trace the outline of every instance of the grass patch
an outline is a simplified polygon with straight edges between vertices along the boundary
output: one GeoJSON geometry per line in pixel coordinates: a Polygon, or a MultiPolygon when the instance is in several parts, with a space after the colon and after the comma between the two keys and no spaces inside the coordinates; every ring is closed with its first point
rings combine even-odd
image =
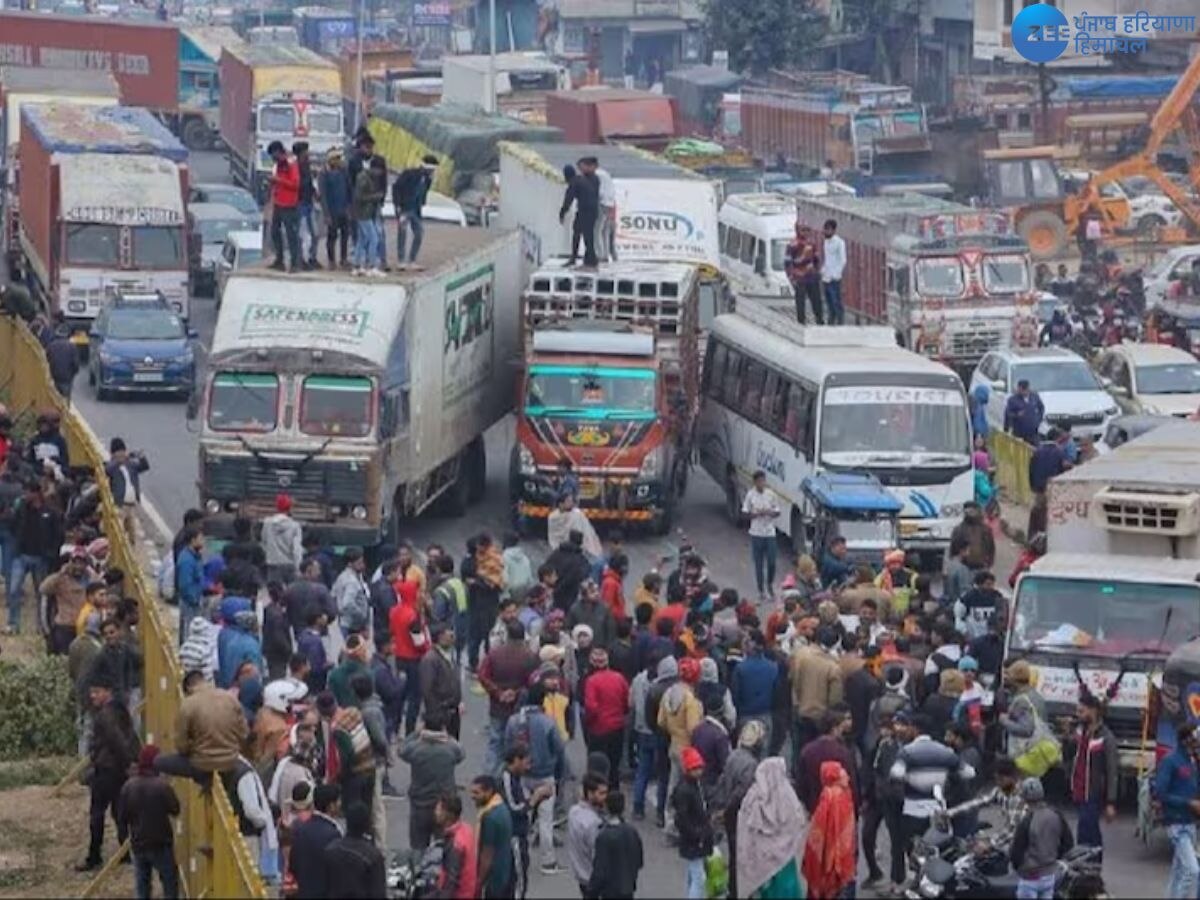
{"type": "Polygon", "coordinates": [[[53,756],[39,759],[27,759],[0,763],[0,792],[28,786],[50,786],[57,785],[76,763],[76,758],[71,756],[53,756]]]}
{"type": "Polygon", "coordinates": [[[40,884],[43,879],[42,869],[46,839],[45,835],[26,828],[18,823],[8,822],[5,829],[5,844],[10,849],[0,852],[0,888],[30,888],[40,884]]]}

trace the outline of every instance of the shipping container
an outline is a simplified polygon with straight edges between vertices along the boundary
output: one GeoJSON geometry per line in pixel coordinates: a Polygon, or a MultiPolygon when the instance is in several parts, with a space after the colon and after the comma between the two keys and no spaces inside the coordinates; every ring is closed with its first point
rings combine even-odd
{"type": "Polygon", "coordinates": [[[680,133],[722,138],[730,136],[727,128],[722,127],[723,102],[726,94],[738,92],[743,80],[742,76],[729,70],[710,66],[690,66],[667,72],[664,78],[664,89],[667,94],[675,98],[678,104],[680,133]]]}
{"type": "Polygon", "coordinates": [[[70,69],[111,74],[120,86],[122,104],[162,111],[175,111],[179,98],[179,30],[170,24],[123,21],[97,17],[56,16],[0,10],[0,65],[16,67],[70,69]]]}
{"type": "Polygon", "coordinates": [[[578,144],[624,143],[657,151],[663,149],[678,133],[676,101],[672,98],[646,91],[584,88],[577,90],[551,93],[546,99],[546,123],[562,129],[565,141],[578,144]]]}
{"type": "Polygon", "coordinates": [[[357,38],[357,21],[353,12],[320,6],[297,7],[294,11],[294,24],[298,33],[301,46],[327,57],[333,58],[338,56],[345,47],[356,44],[357,38]]]}
{"type": "MultiPolygon", "coordinates": [[[[545,124],[547,96],[551,93],[571,88],[569,71],[541,53],[500,53],[495,56],[495,87],[497,112],[531,124],[545,124]]],[[[490,106],[489,87],[489,57],[485,55],[444,56],[442,70],[444,101],[486,110],[490,106]]]]}

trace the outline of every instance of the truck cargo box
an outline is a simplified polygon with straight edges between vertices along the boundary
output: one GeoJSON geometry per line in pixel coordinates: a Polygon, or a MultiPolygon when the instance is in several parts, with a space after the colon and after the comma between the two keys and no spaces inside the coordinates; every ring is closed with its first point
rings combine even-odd
{"type": "Polygon", "coordinates": [[[718,120],[724,95],[738,91],[742,83],[742,76],[735,72],[711,66],[690,66],[667,72],[664,78],[664,91],[677,100],[680,120],[679,126],[681,134],[695,134],[712,135],[718,120]]]}
{"type": "Polygon", "coordinates": [[[20,137],[20,106],[26,103],[46,103],[59,102],[86,105],[114,105],[119,103],[119,87],[112,75],[94,72],[84,72],[73,69],[34,69],[3,67],[0,71],[0,169],[7,157],[7,149],[17,144],[20,137]]]}
{"type": "Polygon", "coordinates": [[[577,144],[624,143],[659,151],[679,133],[675,103],[672,98],[644,91],[584,88],[579,90],[556,92],[547,96],[546,119],[548,125],[562,128],[565,142],[577,144]]]}

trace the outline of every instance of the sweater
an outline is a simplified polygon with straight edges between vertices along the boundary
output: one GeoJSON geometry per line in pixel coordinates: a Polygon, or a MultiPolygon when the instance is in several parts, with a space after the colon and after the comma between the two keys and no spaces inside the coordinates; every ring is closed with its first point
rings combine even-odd
{"type": "Polygon", "coordinates": [[[301,525],[294,519],[285,513],[278,513],[265,519],[261,528],[261,541],[268,566],[292,566],[298,568],[304,556],[301,525]]]}
{"type": "Polygon", "coordinates": [[[461,745],[446,733],[425,731],[411,735],[404,740],[398,757],[411,766],[411,777],[409,791],[409,801],[412,806],[431,809],[441,795],[456,792],[455,768],[465,760],[465,753],[461,745]]]}
{"type": "Polygon", "coordinates": [[[169,781],[163,776],[138,774],[127,781],[122,788],[117,806],[118,822],[128,830],[134,853],[146,853],[173,846],[173,829],[170,817],[180,815],[180,802],[169,781]]]}

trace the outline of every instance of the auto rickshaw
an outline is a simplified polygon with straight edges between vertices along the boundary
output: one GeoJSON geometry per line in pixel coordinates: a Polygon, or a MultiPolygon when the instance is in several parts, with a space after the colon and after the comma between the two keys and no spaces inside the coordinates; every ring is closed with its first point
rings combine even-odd
{"type": "Polygon", "coordinates": [[[823,473],[805,478],[801,485],[812,517],[810,527],[813,548],[822,553],[836,535],[846,538],[849,557],[852,562],[868,564],[877,569],[882,566],[884,553],[899,546],[898,517],[904,505],[888,492],[874,475],[866,473],[823,473]]]}

